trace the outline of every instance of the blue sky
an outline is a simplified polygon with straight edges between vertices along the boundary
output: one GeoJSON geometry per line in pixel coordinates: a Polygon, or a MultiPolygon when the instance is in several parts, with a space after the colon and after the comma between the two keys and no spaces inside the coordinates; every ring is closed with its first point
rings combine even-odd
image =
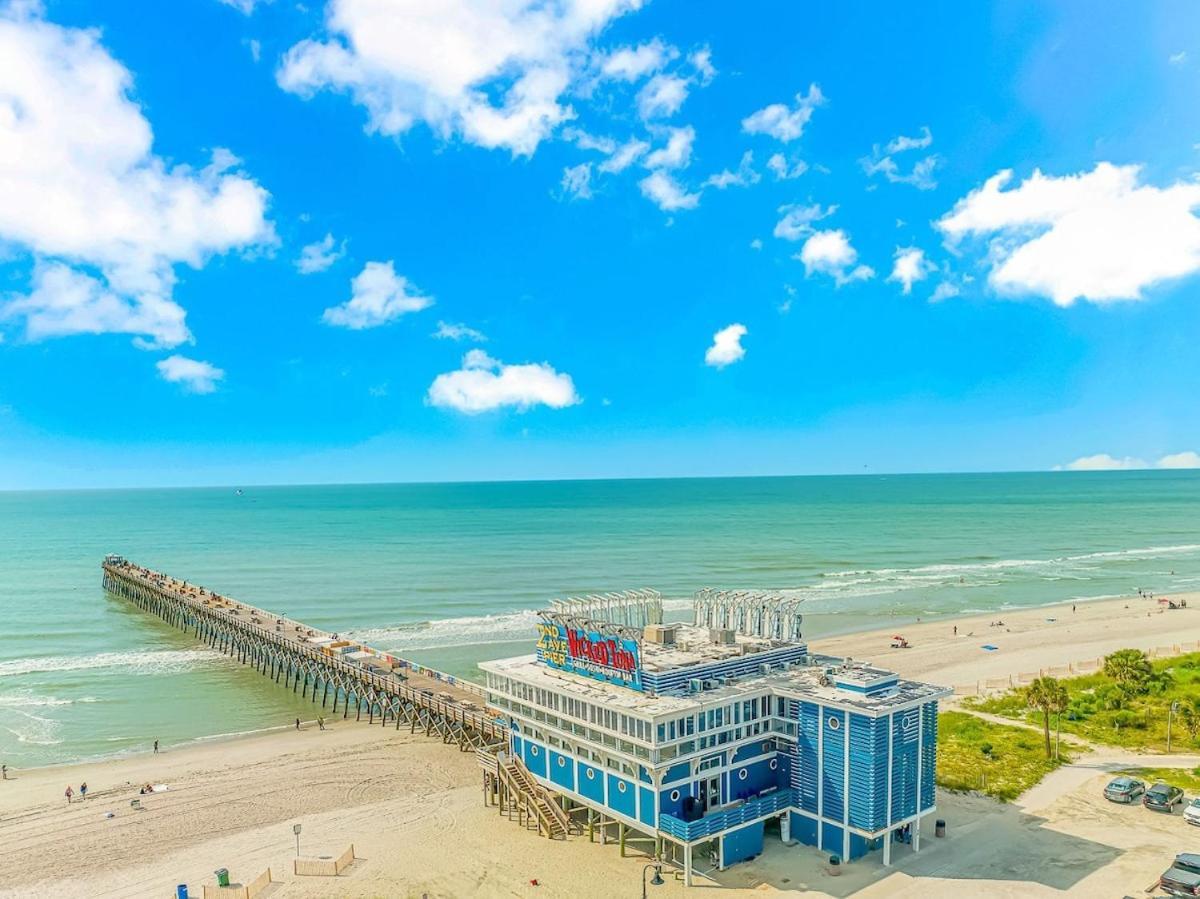
{"type": "Polygon", "coordinates": [[[1200,189],[1200,9],[1189,3],[930,3],[891,13],[871,6],[616,0],[540,3],[194,0],[163,5],[51,1],[0,5],[0,487],[26,487],[1027,469],[1198,465],[1200,189]]]}

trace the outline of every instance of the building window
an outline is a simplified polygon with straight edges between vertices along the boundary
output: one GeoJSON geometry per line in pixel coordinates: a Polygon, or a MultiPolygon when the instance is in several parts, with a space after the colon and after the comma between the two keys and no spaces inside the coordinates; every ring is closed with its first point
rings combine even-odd
{"type": "Polygon", "coordinates": [[[535,745],[531,744],[530,747],[530,752],[532,756],[537,756],[539,752],[539,748],[535,745]]]}
{"type": "Polygon", "coordinates": [[[836,716],[831,715],[828,719],[828,726],[831,730],[835,730],[839,729],[840,725],[840,719],[836,716]]]}
{"type": "Polygon", "coordinates": [[[594,769],[588,768],[586,771],[586,776],[588,780],[594,780],[595,776],[595,772],[594,769]]]}
{"type": "Polygon", "coordinates": [[[670,799],[673,803],[679,801],[680,797],[680,791],[677,789],[671,791],[670,795],[670,799]]]}
{"type": "Polygon", "coordinates": [[[748,771],[745,767],[739,770],[738,775],[739,780],[746,780],[748,776],[748,771]]]}
{"type": "Polygon", "coordinates": [[[777,770],[778,766],[778,759],[772,759],[769,763],[769,768],[772,770],[777,770]]]}
{"type": "Polygon", "coordinates": [[[565,767],[566,761],[565,757],[560,756],[558,759],[558,765],[561,769],[561,767],[565,767]]]}
{"type": "Polygon", "coordinates": [[[626,793],[626,783],[623,781],[618,781],[617,787],[620,793],[626,793]]]}

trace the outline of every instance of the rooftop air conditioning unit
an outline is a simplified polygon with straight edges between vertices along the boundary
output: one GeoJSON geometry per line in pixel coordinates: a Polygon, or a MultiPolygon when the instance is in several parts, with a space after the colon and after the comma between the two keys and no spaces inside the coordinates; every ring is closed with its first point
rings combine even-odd
{"type": "Polygon", "coordinates": [[[761,673],[765,675],[770,674],[773,668],[772,664],[768,663],[764,663],[760,665],[761,673]]]}
{"type": "Polygon", "coordinates": [[[645,626],[643,633],[644,639],[649,642],[664,645],[675,645],[678,631],[678,626],[674,624],[669,625],[659,624],[650,624],[645,626]]]}
{"type": "Polygon", "coordinates": [[[701,692],[703,689],[703,683],[699,678],[689,680],[689,691],[695,693],[701,692]]]}
{"type": "Polygon", "coordinates": [[[721,645],[731,645],[735,643],[735,633],[732,629],[726,628],[710,628],[710,643],[721,645]]]}

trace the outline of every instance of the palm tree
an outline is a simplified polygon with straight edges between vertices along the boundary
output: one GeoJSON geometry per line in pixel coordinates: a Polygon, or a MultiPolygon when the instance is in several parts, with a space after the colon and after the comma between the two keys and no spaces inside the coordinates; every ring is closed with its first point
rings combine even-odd
{"type": "Polygon", "coordinates": [[[1027,705],[1031,708],[1040,710],[1043,715],[1045,746],[1047,759],[1052,757],[1050,730],[1050,713],[1060,713],[1068,707],[1069,697],[1067,688],[1057,679],[1047,676],[1042,676],[1034,680],[1026,690],[1027,705]]]}
{"type": "Polygon", "coordinates": [[[1144,693],[1154,671],[1144,651],[1136,649],[1121,649],[1105,657],[1103,672],[1125,690],[1132,693],[1144,693]]]}

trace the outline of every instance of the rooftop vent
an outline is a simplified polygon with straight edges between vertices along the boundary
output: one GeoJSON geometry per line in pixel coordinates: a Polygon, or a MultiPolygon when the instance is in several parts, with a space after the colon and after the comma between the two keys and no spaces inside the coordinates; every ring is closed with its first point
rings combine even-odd
{"type": "Polygon", "coordinates": [[[659,624],[649,624],[644,627],[643,637],[646,642],[664,645],[675,645],[679,627],[674,624],[669,625],[659,624]]]}
{"type": "Polygon", "coordinates": [[[721,645],[731,645],[735,643],[735,633],[733,629],[727,628],[711,628],[709,632],[710,641],[714,644],[721,645]]]}

